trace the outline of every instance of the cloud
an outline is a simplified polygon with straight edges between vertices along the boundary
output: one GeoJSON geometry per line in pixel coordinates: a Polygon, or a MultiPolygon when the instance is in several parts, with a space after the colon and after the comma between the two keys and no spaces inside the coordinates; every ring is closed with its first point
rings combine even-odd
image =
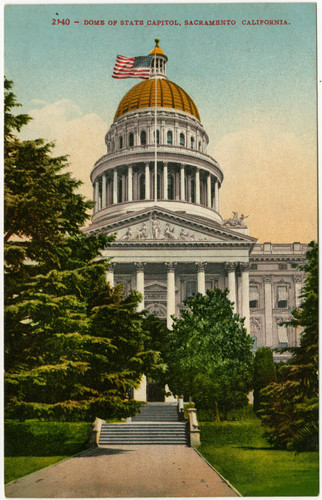
{"type": "Polygon", "coordinates": [[[250,234],[261,241],[285,242],[298,241],[307,242],[317,237],[317,165],[315,137],[301,136],[281,131],[279,126],[273,127],[270,120],[265,121],[265,116],[261,116],[261,120],[256,123],[252,120],[250,127],[245,120],[246,127],[224,136],[211,154],[218,160],[224,172],[225,178],[223,184],[221,196],[222,215],[226,218],[231,217],[233,210],[252,216],[247,220],[250,230],[250,234]]]}
{"type": "Polygon", "coordinates": [[[33,99],[32,98],[31,103],[37,106],[43,106],[47,104],[47,102],[41,99],[33,99]]]}
{"type": "Polygon", "coordinates": [[[106,153],[106,147],[104,139],[108,127],[99,115],[92,113],[88,114],[84,114],[78,105],[72,101],[67,99],[63,99],[53,103],[45,105],[39,109],[30,109],[29,114],[33,119],[23,130],[21,135],[23,139],[34,139],[40,137],[50,141],[55,141],[56,146],[54,151],[55,155],[69,155],[70,169],[74,177],[80,180],[85,184],[78,190],[88,198],[92,200],[92,188],[90,180],[90,173],[94,163],[101,156],[106,153]]]}

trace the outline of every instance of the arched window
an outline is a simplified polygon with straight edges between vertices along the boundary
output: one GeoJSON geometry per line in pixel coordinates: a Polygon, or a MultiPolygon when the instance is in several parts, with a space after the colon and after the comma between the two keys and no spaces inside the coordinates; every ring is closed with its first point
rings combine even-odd
{"type": "Polygon", "coordinates": [[[180,133],[180,146],[184,146],[185,144],[185,137],[183,133],[180,133]]]}
{"type": "Polygon", "coordinates": [[[144,200],[145,198],[145,177],[144,173],[140,173],[139,176],[139,198],[140,200],[144,200]]]}
{"type": "Polygon", "coordinates": [[[113,152],[115,148],[115,144],[114,139],[111,144],[111,151],[113,152]]]}
{"type": "Polygon", "coordinates": [[[146,145],[146,133],[143,129],[143,131],[141,131],[140,139],[141,141],[141,145],[146,145]]]}
{"type": "Polygon", "coordinates": [[[193,177],[191,180],[191,202],[194,203],[195,203],[195,180],[193,177]]]}
{"type": "Polygon", "coordinates": [[[198,149],[201,150],[201,141],[199,141],[198,145],[198,149]]]}
{"type": "Polygon", "coordinates": [[[121,203],[122,201],[122,179],[120,178],[118,178],[117,185],[118,190],[117,195],[118,203],[121,203]]]}
{"type": "Polygon", "coordinates": [[[134,134],[131,132],[129,135],[129,147],[133,147],[134,145],[134,134]]]}
{"type": "MultiPolygon", "coordinates": [[[[160,134],[158,129],[157,131],[157,142],[158,146],[160,142],[160,134]]],[[[153,135],[155,138],[155,133],[153,135]]]]}
{"type": "Polygon", "coordinates": [[[175,198],[175,179],[173,174],[169,174],[168,177],[168,199],[170,200],[174,200],[175,198]]]}
{"type": "Polygon", "coordinates": [[[123,138],[121,135],[119,138],[119,148],[122,149],[123,147],[123,138]]]}
{"type": "Polygon", "coordinates": [[[194,147],[194,137],[191,137],[191,141],[190,144],[192,150],[194,147]]]}
{"type": "Polygon", "coordinates": [[[167,133],[167,143],[168,145],[172,145],[173,143],[173,135],[171,130],[170,129],[167,133]]]}

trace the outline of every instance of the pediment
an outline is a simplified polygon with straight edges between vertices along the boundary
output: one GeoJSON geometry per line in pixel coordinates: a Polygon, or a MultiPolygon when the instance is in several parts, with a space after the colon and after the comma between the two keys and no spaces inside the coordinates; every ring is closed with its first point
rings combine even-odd
{"type": "Polygon", "coordinates": [[[131,244],[168,245],[221,244],[230,244],[230,243],[254,245],[256,243],[256,239],[240,233],[203,217],[194,216],[184,213],[173,212],[156,207],[120,216],[102,225],[94,231],[116,233],[116,240],[114,245],[131,244]]]}
{"type": "Polygon", "coordinates": [[[149,283],[145,284],[145,292],[166,292],[167,290],[167,285],[163,285],[162,283],[156,282],[151,282],[153,283],[149,283]]]}

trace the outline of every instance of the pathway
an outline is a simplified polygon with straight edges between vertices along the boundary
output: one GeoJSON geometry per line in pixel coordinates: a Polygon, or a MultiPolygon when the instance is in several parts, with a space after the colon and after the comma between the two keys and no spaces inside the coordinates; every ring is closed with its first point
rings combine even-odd
{"type": "Polygon", "coordinates": [[[240,495],[232,488],[191,448],[185,446],[171,445],[114,445],[93,449],[42,470],[29,475],[10,483],[6,487],[6,496],[10,498],[78,498],[135,497],[235,497],[240,495]]]}

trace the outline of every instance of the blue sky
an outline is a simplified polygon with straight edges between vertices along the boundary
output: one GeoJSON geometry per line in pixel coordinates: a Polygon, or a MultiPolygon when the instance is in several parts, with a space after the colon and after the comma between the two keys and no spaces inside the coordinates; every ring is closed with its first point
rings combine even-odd
{"type": "MultiPolygon", "coordinates": [[[[316,24],[314,3],[239,4],[152,4],[6,5],[5,10],[5,75],[15,81],[15,91],[25,110],[36,118],[30,130],[42,136],[50,135],[52,122],[52,135],[47,139],[57,139],[58,146],[62,147],[61,133],[69,133],[71,123],[83,130],[85,121],[95,137],[100,134],[104,149],[104,133],[111,123],[118,103],[126,92],[140,80],[112,80],[111,75],[116,55],[145,55],[154,47],[154,38],[161,38],[160,45],[168,57],[167,77],[185,89],[194,100],[210,139],[208,152],[220,161],[225,174],[222,195],[223,216],[228,217],[233,209],[252,214],[249,224],[252,234],[262,240],[284,241],[297,240],[307,241],[316,235],[316,24]],[[184,26],[184,20],[209,20],[213,19],[236,20],[236,26],[184,26]],[[242,20],[286,20],[289,24],[281,26],[243,26],[242,20]],[[84,19],[117,20],[116,26],[83,26],[84,19]],[[289,221],[281,236],[279,214],[274,208],[280,201],[289,221]],[[178,20],[181,26],[146,26],[146,20],[178,20]],[[52,26],[52,18],[70,18],[71,26],[52,26]],[[120,26],[120,20],[144,20],[144,26],[120,26]],[[44,120],[46,106],[61,125],[59,130],[49,115],[47,124],[44,120]],[[267,233],[263,234],[262,219],[267,216],[267,233]]],[[[91,188],[88,180],[91,164],[76,166],[77,135],[70,140],[71,168],[86,183],[85,192],[89,195],[91,188]]],[[[95,152],[94,138],[84,151],[90,159],[102,155],[105,149],[95,152]]]]}

